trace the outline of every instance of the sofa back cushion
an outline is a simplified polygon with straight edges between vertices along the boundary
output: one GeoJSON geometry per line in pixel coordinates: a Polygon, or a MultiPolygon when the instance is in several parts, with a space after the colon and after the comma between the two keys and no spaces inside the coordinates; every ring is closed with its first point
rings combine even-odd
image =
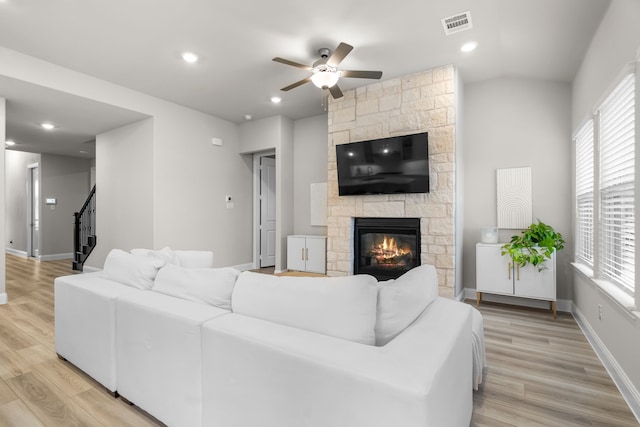
{"type": "Polygon", "coordinates": [[[213,268],[213,252],[209,251],[183,250],[173,250],[168,247],[158,250],[142,248],[131,249],[131,253],[135,255],[143,255],[159,257],[165,263],[187,268],[213,268]]]}
{"type": "Polygon", "coordinates": [[[418,318],[428,305],[438,297],[438,282],[436,270],[433,265],[424,264],[408,271],[398,278],[378,283],[378,299],[375,332],[377,346],[383,346],[393,339],[418,318]]]}
{"type": "Polygon", "coordinates": [[[159,269],[165,265],[164,261],[158,257],[143,255],[134,255],[120,249],[112,249],[107,256],[104,264],[103,273],[107,278],[139,289],[150,289],[159,269]]]}
{"type": "Polygon", "coordinates": [[[375,344],[374,325],[375,327],[377,293],[376,280],[373,276],[361,275],[342,277],[281,277],[244,271],[237,280],[232,297],[232,306],[233,312],[335,337],[370,345],[375,344]]]}
{"type": "Polygon", "coordinates": [[[241,271],[231,268],[186,268],[169,264],[159,270],[153,285],[152,291],[195,302],[214,306],[231,311],[231,298],[234,286],[241,271]]]}

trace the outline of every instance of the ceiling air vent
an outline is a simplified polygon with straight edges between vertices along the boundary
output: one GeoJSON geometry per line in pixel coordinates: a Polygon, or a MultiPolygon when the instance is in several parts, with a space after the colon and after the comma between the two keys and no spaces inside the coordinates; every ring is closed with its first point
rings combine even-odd
{"type": "Polygon", "coordinates": [[[470,14],[470,11],[466,11],[447,18],[441,20],[446,35],[450,35],[459,32],[471,29],[472,27],[472,22],[470,14]]]}

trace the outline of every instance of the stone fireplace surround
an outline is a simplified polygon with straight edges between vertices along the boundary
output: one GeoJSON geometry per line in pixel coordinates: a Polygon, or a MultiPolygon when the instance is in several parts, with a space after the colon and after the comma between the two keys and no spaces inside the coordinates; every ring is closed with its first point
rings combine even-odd
{"type": "Polygon", "coordinates": [[[455,129],[456,115],[455,72],[451,65],[430,70],[376,83],[350,91],[346,91],[343,98],[329,101],[328,126],[328,167],[327,274],[331,276],[345,276],[353,273],[353,218],[358,217],[420,217],[421,241],[421,264],[435,264],[438,274],[440,296],[454,297],[455,277],[455,158],[455,129]],[[430,193],[420,194],[366,195],[360,196],[338,196],[335,145],[372,139],[423,132],[429,132],[430,193]]]}

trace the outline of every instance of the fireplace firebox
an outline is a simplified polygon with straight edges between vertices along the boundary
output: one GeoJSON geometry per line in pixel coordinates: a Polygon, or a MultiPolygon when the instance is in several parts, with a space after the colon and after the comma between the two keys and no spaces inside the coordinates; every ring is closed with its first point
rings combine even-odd
{"type": "Polygon", "coordinates": [[[420,218],[355,218],[354,225],[354,274],[369,274],[380,280],[395,279],[407,271],[420,264],[420,218]]]}

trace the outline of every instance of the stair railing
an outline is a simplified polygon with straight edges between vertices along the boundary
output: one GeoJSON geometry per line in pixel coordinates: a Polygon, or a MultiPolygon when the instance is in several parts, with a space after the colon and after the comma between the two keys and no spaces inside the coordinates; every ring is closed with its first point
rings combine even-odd
{"type": "Polygon", "coordinates": [[[94,186],[88,196],[80,211],[74,213],[74,253],[73,270],[83,271],[83,264],[97,243],[96,238],[96,220],[95,216],[96,212],[96,187],[94,186]]]}

